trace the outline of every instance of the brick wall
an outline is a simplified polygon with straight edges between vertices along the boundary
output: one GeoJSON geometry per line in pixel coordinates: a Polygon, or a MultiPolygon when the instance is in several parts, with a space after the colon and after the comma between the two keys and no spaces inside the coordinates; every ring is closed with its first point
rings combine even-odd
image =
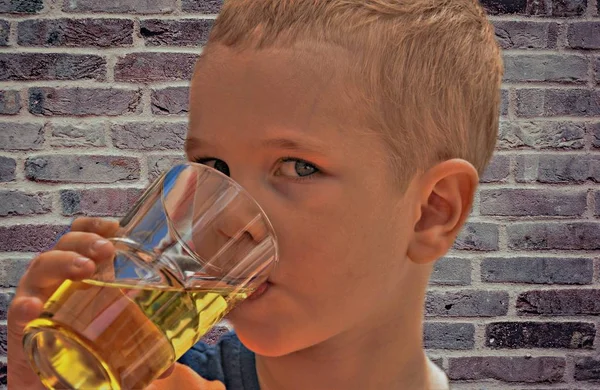
{"type": "MultiPolygon", "coordinates": [[[[496,155],[483,180],[471,218],[450,255],[438,262],[426,304],[427,314],[424,339],[431,357],[447,371],[456,389],[591,389],[600,387],[600,361],[596,334],[600,321],[600,191],[596,184],[600,179],[600,8],[597,0],[485,0],[505,52],[506,75],[503,93],[502,121],[496,155]]],[[[221,1],[217,0],[0,0],[0,322],[0,340],[6,340],[6,308],[23,269],[35,253],[48,248],[76,215],[121,216],[151,178],[180,158],[186,125],[187,85],[198,49],[205,40],[221,1]]],[[[6,366],[0,369],[0,383],[6,383],[6,366]]],[[[6,354],[6,345],[0,342],[0,354],[6,354]]]]}

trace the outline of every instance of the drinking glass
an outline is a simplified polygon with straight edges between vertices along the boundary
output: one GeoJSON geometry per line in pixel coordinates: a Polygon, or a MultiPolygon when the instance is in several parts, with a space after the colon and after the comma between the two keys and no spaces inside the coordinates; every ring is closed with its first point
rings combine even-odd
{"type": "Polygon", "coordinates": [[[168,368],[233,308],[264,283],[278,258],[276,237],[272,226],[262,209],[241,186],[215,169],[195,163],[176,165],[153,183],[121,221],[118,234],[110,239],[116,248],[115,258],[98,264],[94,277],[81,281],[66,280],[45,304],[42,315],[28,324],[25,330],[24,347],[32,365],[47,388],[54,389],[143,389],[168,368]]]}

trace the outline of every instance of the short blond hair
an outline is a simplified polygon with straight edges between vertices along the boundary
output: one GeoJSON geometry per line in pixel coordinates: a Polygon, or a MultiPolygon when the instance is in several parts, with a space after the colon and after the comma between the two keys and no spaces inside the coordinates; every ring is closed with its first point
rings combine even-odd
{"type": "Polygon", "coordinates": [[[471,162],[481,174],[489,162],[496,143],[499,122],[500,90],[503,68],[500,50],[495,40],[493,28],[477,0],[226,0],[222,10],[213,27],[207,48],[216,43],[231,47],[260,49],[276,46],[288,46],[301,41],[338,45],[350,51],[357,72],[374,127],[381,131],[390,149],[390,157],[401,183],[406,183],[416,171],[451,158],[461,158],[471,162]]]}

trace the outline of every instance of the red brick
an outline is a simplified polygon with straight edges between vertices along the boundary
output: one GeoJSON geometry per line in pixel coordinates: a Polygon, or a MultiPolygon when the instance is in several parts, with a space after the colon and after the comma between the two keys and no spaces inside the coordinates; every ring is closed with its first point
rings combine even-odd
{"type": "Polygon", "coordinates": [[[115,81],[134,82],[171,81],[183,80],[187,81],[191,79],[196,61],[198,57],[196,54],[182,53],[159,53],[132,53],[118,59],[115,69],[115,81]]]}
{"type": "Polygon", "coordinates": [[[484,356],[480,357],[465,357],[449,358],[449,378],[452,380],[471,380],[494,379],[505,382],[548,383],[561,382],[564,374],[566,363],[564,358],[560,357],[513,357],[491,356],[484,356]]]}
{"type": "Polygon", "coordinates": [[[12,226],[0,226],[0,251],[11,252],[38,252],[50,249],[55,243],[60,235],[67,231],[68,225],[14,225],[12,226]]]}
{"type": "Polygon", "coordinates": [[[141,91],[133,89],[111,88],[48,88],[31,88],[29,91],[29,110],[33,115],[52,116],[114,116],[139,113],[141,110],[141,91]]]}

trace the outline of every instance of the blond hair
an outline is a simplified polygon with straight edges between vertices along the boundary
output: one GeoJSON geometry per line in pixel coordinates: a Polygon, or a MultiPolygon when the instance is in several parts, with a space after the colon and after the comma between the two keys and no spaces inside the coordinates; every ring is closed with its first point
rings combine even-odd
{"type": "Polygon", "coordinates": [[[374,127],[381,131],[390,149],[390,158],[401,182],[405,184],[417,169],[425,169],[435,163],[454,158],[461,158],[471,162],[481,174],[489,161],[495,146],[499,122],[500,88],[503,69],[500,51],[495,39],[493,29],[477,0],[226,0],[222,10],[213,27],[208,46],[217,43],[231,47],[258,49],[304,42],[324,43],[341,46],[351,52],[353,64],[362,83],[360,87],[374,127]]]}

